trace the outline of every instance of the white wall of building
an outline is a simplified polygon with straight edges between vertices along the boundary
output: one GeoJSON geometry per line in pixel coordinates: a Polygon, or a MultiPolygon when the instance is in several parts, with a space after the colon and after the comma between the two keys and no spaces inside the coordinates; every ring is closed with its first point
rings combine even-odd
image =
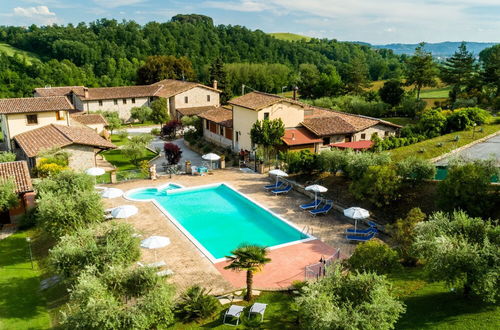
{"type": "Polygon", "coordinates": [[[99,101],[100,100],[83,101],[83,110],[88,113],[100,111],[105,111],[118,112],[120,118],[125,121],[131,121],[131,115],[130,110],[135,107],[150,106],[149,97],[142,97],[140,98],[121,98],[117,99],[101,100],[102,106],[99,101]],[[126,103],[122,100],[126,100],[126,103]]]}

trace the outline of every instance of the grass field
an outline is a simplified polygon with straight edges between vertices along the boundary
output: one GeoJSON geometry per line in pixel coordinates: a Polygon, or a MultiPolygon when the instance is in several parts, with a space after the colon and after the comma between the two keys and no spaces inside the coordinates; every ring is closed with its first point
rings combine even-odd
{"type": "Polygon", "coordinates": [[[406,305],[407,311],[398,322],[395,329],[450,329],[497,329],[500,322],[500,307],[483,303],[479,300],[475,298],[471,299],[467,299],[462,296],[460,292],[453,293],[443,282],[429,283],[424,280],[425,277],[421,268],[407,268],[388,278],[393,282],[395,293],[406,305]]]}
{"type": "Polygon", "coordinates": [[[444,98],[448,98],[451,88],[449,87],[445,87],[443,88],[432,89],[422,90],[420,96],[420,97],[424,99],[433,99],[444,98]]]}
{"type": "Polygon", "coordinates": [[[495,124],[491,125],[486,125],[476,128],[473,139],[473,132],[470,130],[455,132],[407,146],[394,149],[389,151],[392,157],[396,161],[401,160],[413,155],[426,159],[431,159],[449,152],[455,149],[470,143],[500,130],[500,124],[495,124]],[[458,141],[454,140],[458,135],[458,141]],[[482,128],[482,132],[478,131],[482,128]]]}
{"type": "Polygon", "coordinates": [[[389,117],[385,118],[382,118],[385,120],[392,123],[403,126],[414,124],[418,121],[417,120],[413,118],[403,117],[389,117]]]}
{"type": "Polygon", "coordinates": [[[26,240],[27,232],[18,232],[0,241],[0,329],[46,329],[50,328],[50,320],[46,302],[39,289],[41,272],[36,261],[32,270],[31,265],[28,244],[26,240]]]}
{"type": "Polygon", "coordinates": [[[11,46],[11,45],[4,43],[0,43],[0,52],[4,52],[5,53],[9,56],[15,56],[13,55],[17,53],[26,59],[29,64],[31,64],[34,60],[38,60],[38,56],[32,53],[21,50],[11,46]]]}
{"type": "MultiPolygon", "coordinates": [[[[116,167],[119,171],[134,170],[139,168],[130,162],[130,160],[124,155],[122,150],[118,148],[118,149],[111,150],[103,152],[102,154],[106,160],[116,167]]],[[[139,162],[146,160],[150,160],[156,156],[157,154],[153,152],[148,149],[145,149],[144,156],[139,159],[139,162]]],[[[124,145],[127,139],[122,139],[116,135],[112,135],[112,142],[119,147],[124,145]]]]}
{"type": "Polygon", "coordinates": [[[270,35],[276,38],[276,39],[288,41],[299,41],[301,40],[308,41],[312,38],[310,37],[304,36],[296,34],[290,33],[269,33],[269,35],[270,35]]]}

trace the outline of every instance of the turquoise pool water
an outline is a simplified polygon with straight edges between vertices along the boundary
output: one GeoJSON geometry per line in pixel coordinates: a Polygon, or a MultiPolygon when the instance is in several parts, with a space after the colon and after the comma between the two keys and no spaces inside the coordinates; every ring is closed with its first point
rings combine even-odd
{"type": "Polygon", "coordinates": [[[156,188],[144,188],[135,190],[131,193],[127,193],[127,197],[130,197],[134,199],[143,200],[149,200],[154,199],[157,197],[166,196],[168,190],[169,191],[170,190],[182,188],[181,186],[173,184],[169,184],[166,186],[162,186],[160,189],[156,188]]]}
{"type": "Polygon", "coordinates": [[[167,192],[150,189],[136,190],[127,196],[133,199],[148,200],[153,199],[167,211],[196,241],[215,259],[223,258],[231,254],[230,252],[242,244],[256,244],[268,247],[305,239],[309,237],[271,213],[222,183],[216,186],[202,187],[194,189],[171,190],[167,192]]]}

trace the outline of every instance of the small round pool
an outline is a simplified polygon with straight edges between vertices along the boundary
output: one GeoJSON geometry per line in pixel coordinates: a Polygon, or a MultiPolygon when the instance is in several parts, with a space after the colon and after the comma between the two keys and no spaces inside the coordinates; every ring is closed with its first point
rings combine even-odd
{"type": "Polygon", "coordinates": [[[124,196],[126,199],[138,201],[150,201],[157,197],[163,196],[167,196],[167,191],[175,189],[183,188],[182,185],[172,183],[168,183],[168,184],[157,187],[152,187],[138,188],[127,191],[124,196]]]}

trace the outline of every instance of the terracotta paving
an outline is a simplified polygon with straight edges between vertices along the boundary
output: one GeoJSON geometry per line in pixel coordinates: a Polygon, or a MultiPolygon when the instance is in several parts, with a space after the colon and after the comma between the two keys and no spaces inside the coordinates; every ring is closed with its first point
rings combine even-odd
{"type": "MultiPolygon", "coordinates": [[[[309,241],[277,249],[270,250],[269,257],[272,261],[264,266],[261,272],[254,274],[254,288],[262,290],[268,289],[289,288],[293,281],[299,280],[302,281],[305,279],[305,267],[312,264],[318,263],[321,257],[325,258],[334,254],[338,250],[318,240],[309,241]]],[[[241,288],[246,286],[246,273],[223,269],[230,262],[224,261],[215,264],[215,266],[226,280],[228,280],[234,287],[241,288]]]]}

